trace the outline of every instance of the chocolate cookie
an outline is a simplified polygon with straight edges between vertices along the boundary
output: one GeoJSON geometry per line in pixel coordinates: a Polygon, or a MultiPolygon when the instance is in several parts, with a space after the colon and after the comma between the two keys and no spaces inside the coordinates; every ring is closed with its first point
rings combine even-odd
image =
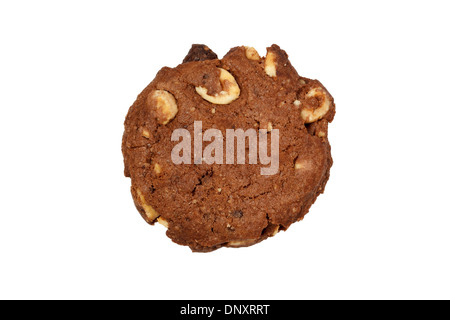
{"type": "Polygon", "coordinates": [[[261,58],[255,49],[250,47],[237,47],[232,49],[221,59],[205,45],[193,45],[183,63],[174,68],[163,67],[151,83],[139,95],[126,116],[122,147],[126,176],[131,178],[131,191],[136,207],[146,221],[151,224],[158,222],[167,227],[167,235],[176,243],[189,246],[194,251],[210,251],[222,247],[239,247],[252,245],[274,235],[280,230],[285,230],[294,222],[301,220],[324,188],[329,177],[332,161],[328,139],[328,124],[333,120],[335,109],[333,98],[320,82],[299,76],[288,60],[288,55],[276,45],[268,47],[266,57],[261,58]]]}

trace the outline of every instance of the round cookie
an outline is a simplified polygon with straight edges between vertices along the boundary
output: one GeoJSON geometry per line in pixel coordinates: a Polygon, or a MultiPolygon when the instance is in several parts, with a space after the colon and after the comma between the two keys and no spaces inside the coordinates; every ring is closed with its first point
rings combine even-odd
{"type": "MultiPolygon", "coordinates": [[[[167,235],[176,243],[189,246],[192,251],[211,251],[221,247],[239,247],[253,245],[286,229],[293,223],[302,219],[316,199],[323,192],[330,173],[332,161],[328,139],[328,123],[333,120],[335,109],[333,98],[320,82],[299,76],[288,60],[288,55],[275,44],[268,48],[266,57],[261,57],[252,47],[237,47],[232,49],[221,59],[205,45],[193,45],[182,64],[174,68],[163,67],[151,83],[139,95],[126,116],[122,147],[126,176],[131,178],[131,191],[136,207],[146,221],[151,224],[158,222],[167,227],[167,235]],[[270,174],[261,174],[269,165],[260,161],[252,162],[250,154],[254,147],[249,138],[245,146],[246,156],[244,164],[234,161],[213,162],[197,157],[194,140],[199,138],[205,153],[209,143],[204,135],[209,128],[223,133],[223,147],[228,146],[226,130],[255,130],[260,140],[265,136],[271,157],[276,154],[269,149],[278,142],[278,167],[270,174]],[[182,141],[173,137],[178,128],[190,134],[192,151],[183,148],[182,156],[191,163],[173,163],[173,150],[182,141]]],[[[213,156],[220,158],[216,148],[213,156]]]]}

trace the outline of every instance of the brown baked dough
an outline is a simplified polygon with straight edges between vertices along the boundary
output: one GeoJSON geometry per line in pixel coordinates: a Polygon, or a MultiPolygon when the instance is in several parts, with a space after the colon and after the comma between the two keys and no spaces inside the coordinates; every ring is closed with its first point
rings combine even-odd
{"type": "Polygon", "coordinates": [[[163,67],[152,82],[140,93],[126,116],[122,147],[126,176],[131,178],[131,192],[137,209],[149,224],[159,222],[167,227],[167,236],[177,243],[188,246],[194,251],[208,252],[221,247],[239,247],[252,245],[274,235],[304,217],[318,196],[323,192],[330,173],[332,161],[328,139],[328,124],[333,120],[335,109],[333,98],[321,83],[298,75],[288,59],[288,55],[276,45],[267,48],[267,56],[262,58],[252,47],[234,47],[221,59],[205,45],[193,45],[183,63],[174,68],[163,67]],[[214,128],[224,132],[228,129],[262,129],[279,130],[279,171],[273,175],[260,175],[261,164],[174,164],[171,159],[171,150],[178,142],[171,141],[172,132],[178,128],[186,128],[193,137],[194,121],[202,121],[203,133],[206,129],[214,128]]]}

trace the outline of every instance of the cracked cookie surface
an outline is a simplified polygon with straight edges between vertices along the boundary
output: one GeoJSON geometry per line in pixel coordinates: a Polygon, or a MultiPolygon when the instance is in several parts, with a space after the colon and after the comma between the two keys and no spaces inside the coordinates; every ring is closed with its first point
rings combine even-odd
{"type": "Polygon", "coordinates": [[[333,120],[335,109],[333,98],[319,81],[299,76],[289,61],[287,54],[276,45],[267,48],[267,57],[261,57],[252,47],[234,47],[221,59],[205,45],[194,45],[181,64],[174,68],[163,67],[153,81],[141,92],[127,114],[122,144],[126,176],[131,178],[131,191],[136,207],[146,221],[151,224],[158,222],[167,227],[167,235],[176,243],[189,246],[193,251],[211,251],[221,247],[239,247],[252,245],[274,235],[281,230],[285,230],[293,223],[302,219],[316,199],[323,192],[330,173],[332,161],[328,139],[328,124],[333,120]],[[171,159],[171,152],[176,142],[171,141],[172,132],[178,128],[185,128],[193,135],[195,121],[202,121],[203,131],[212,127],[224,132],[228,129],[265,129],[269,132],[274,129],[279,129],[279,169],[275,175],[260,175],[261,164],[174,164],[171,159]]]}

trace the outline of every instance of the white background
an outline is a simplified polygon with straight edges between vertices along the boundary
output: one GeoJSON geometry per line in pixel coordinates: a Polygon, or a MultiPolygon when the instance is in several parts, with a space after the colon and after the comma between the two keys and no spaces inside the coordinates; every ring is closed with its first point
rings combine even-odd
{"type": "Polygon", "coordinates": [[[450,60],[448,2],[442,1],[226,1],[2,1],[0,5],[0,149],[0,299],[419,299],[450,298],[449,116],[450,60]],[[284,49],[301,75],[321,80],[336,99],[337,114],[329,132],[334,164],[325,194],[320,196],[305,219],[275,237],[249,248],[219,250],[209,254],[193,253],[188,248],[176,245],[166,237],[164,226],[148,226],[135,209],[129,192],[130,180],[124,177],[121,143],[125,115],[138,94],[163,66],[175,67],[184,57],[192,43],[207,43],[221,58],[231,46],[252,45],[264,56],[266,46],[276,43],[284,49]]]}

